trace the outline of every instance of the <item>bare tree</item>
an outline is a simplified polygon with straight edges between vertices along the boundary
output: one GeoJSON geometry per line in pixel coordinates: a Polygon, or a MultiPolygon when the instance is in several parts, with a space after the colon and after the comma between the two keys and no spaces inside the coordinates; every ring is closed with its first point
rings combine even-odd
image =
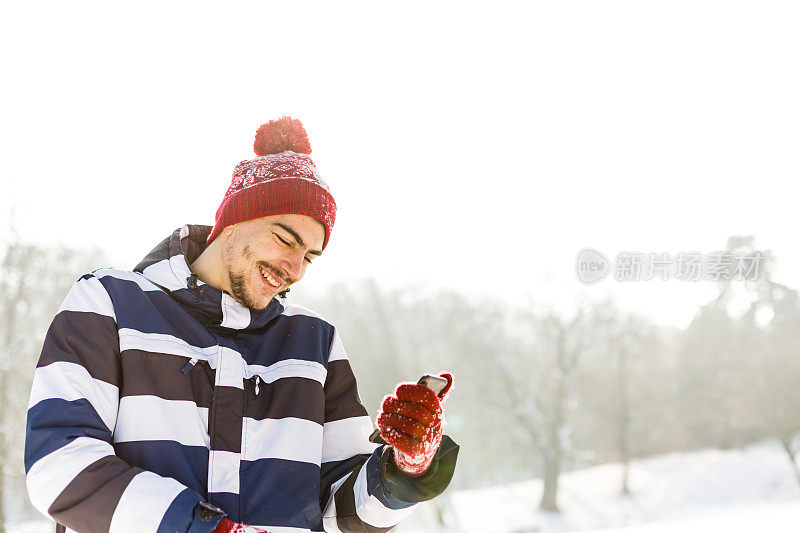
{"type": "Polygon", "coordinates": [[[47,328],[72,283],[90,268],[90,264],[99,258],[99,252],[80,252],[64,248],[49,248],[21,243],[12,229],[12,240],[2,249],[0,280],[0,533],[4,533],[4,527],[10,513],[19,514],[20,496],[25,495],[22,451],[24,442],[26,410],[32,376],[47,328]],[[6,507],[13,498],[13,508],[6,507]]]}
{"type": "Polygon", "coordinates": [[[524,348],[516,352],[517,357],[503,357],[498,365],[503,375],[507,401],[506,410],[515,420],[515,427],[543,459],[543,491],[539,506],[544,510],[558,511],[557,499],[559,478],[565,461],[573,452],[570,439],[572,429],[569,422],[568,411],[574,402],[573,376],[582,357],[606,343],[602,337],[608,333],[607,325],[615,311],[606,304],[582,304],[571,318],[564,318],[552,311],[540,316],[532,312],[524,313],[522,320],[532,334],[523,343],[524,348]]]}
{"type": "Polygon", "coordinates": [[[774,272],[776,260],[769,250],[761,251],[756,249],[751,238],[729,240],[729,249],[736,245],[751,254],[760,253],[763,259],[761,275],[745,284],[751,302],[740,321],[736,346],[743,354],[741,358],[750,362],[746,368],[752,377],[750,391],[754,399],[755,415],[762,419],[771,435],[777,437],[785,452],[796,477],[800,483],[800,470],[796,458],[798,451],[797,435],[800,430],[800,295],[798,291],[776,281],[774,272]]]}
{"type": "Polygon", "coordinates": [[[692,360],[707,358],[711,354],[711,365],[706,365],[702,393],[707,395],[704,403],[713,407],[704,412],[718,416],[715,421],[722,433],[717,439],[725,443],[735,440],[741,442],[765,435],[776,437],[782,444],[796,477],[800,480],[800,469],[796,463],[797,445],[796,438],[800,426],[800,294],[775,279],[777,261],[771,251],[758,249],[752,236],[733,236],[728,239],[725,252],[733,256],[759,257],[757,276],[741,281],[727,276],[720,280],[717,298],[701,310],[687,334],[692,360]],[[706,391],[715,391],[710,396],[706,391]]]}

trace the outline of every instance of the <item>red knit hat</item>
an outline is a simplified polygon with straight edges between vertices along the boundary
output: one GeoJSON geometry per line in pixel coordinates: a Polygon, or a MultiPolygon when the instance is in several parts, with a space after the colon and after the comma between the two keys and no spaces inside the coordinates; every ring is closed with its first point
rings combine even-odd
{"type": "Polygon", "coordinates": [[[329,240],[336,214],[336,204],[327,185],[320,176],[310,156],[311,150],[306,131],[299,120],[285,116],[260,126],[256,134],[254,148],[257,158],[240,162],[234,171],[231,183],[216,213],[215,224],[207,240],[209,244],[219,235],[223,228],[232,224],[276,214],[301,214],[317,219],[325,225],[324,249],[329,240]]]}

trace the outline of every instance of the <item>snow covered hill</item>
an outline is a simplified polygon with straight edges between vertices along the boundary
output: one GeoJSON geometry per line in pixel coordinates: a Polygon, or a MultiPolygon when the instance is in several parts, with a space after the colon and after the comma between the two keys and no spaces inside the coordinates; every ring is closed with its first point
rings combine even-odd
{"type": "MultiPolygon", "coordinates": [[[[620,464],[606,464],[567,473],[562,476],[559,502],[563,513],[546,513],[536,509],[542,486],[540,479],[475,490],[453,491],[443,502],[447,526],[437,526],[433,505],[425,505],[404,524],[394,530],[400,533],[516,533],[582,531],[601,531],[605,533],[717,533],[756,532],[763,533],[800,532],[800,487],[778,442],[765,442],[742,449],[724,450],[711,449],[682,454],[674,453],[632,462],[630,473],[631,495],[619,496],[620,464]]],[[[14,525],[8,528],[9,533],[52,533],[53,525],[43,520],[14,525]]]]}
{"type": "Polygon", "coordinates": [[[430,505],[395,531],[406,533],[446,531],[469,533],[526,533],[540,531],[601,531],[611,533],[718,532],[800,532],[800,486],[779,443],[771,441],[750,446],[744,449],[720,450],[710,449],[680,454],[674,453],[632,462],[629,481],[631,495],[619,495],[621,468],[619,464],[606,464],[567,473],[562,476],[559,497],[561,514],[538,511],[537,506],[542,488],[541,479],[489,488],[453,492],[444,511],[449,527],[438,528],[430,505]]]}

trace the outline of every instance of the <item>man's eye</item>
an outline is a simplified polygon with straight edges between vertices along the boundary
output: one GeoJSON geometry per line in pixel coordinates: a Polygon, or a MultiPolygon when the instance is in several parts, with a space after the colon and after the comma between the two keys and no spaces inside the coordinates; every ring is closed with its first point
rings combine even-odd
{"type": "Polygon", "coordinates": [[[304,259],[309,265],[313,263],[312,262],[308,257],[304,257],[304,259]]]}
{"type": "Polygon", "coordinates": [[[274,234],[284,245],[289,246],[290,244],[289,242],[282,238],[277,234],[274,234]]]}

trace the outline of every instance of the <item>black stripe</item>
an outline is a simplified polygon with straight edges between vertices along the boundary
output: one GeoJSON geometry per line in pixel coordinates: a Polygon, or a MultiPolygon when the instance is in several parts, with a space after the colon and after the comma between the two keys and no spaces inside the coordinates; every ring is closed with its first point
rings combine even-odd
{"type": "Polygon", "coordinates": [[[245,395],[246,401],[244,413],[246,417],[258,420],[292,417],[312,421],[322,425],[324,421],[325,399],[323,388],[318,381],[297,377],[289,377],[281,379],[269,384],[259,381],[259,394],[255,395],[255,385],[253,379],[247,380],[245,384],[245,395]]]}
{"type": "Polygon", "coordinates": [[[171,235],[162,241],[154,248],[135,266],[133,270],[141,273],[146,268],[162,260],[169,258],[169,243],[172,236],[171,235]]]}
{"type": "Polygon", "coordinates": [[[58,523],[76,531],[91,533],[103,533],[108,531],[114,511],[123,493],[135,475],[143,471],[138,468],[132,468],[115,456],[108,456],[98,460],[87,467],[73,479],[51,505],[48,512],[58,523]]]}
{"type": "Polygon", "coordinates": [[[358,476],[360,471],[365,466],[365,462],[356,467],[345,481],[339,488],[334,496],[336,508],[336,515],[337,527],[344,533],[382,533],[390,531],[394,526],[379,528],[363,522],[357,515],[355,506],[354,489],[354,484],[358,476]]]}
{"type": "Polygon", "coordinates": [[[243,420],[243,390],[236,387],[220,386],[215,389],[215,396],[211,411],[211,450],[235,452],[240,454],[243,420]]]}
{"type": "Polygon", "coordinates": [[[134,350],[125,350],[122,354],[122,364],[125,380],[120,392],[120,396],[150,395],[169,400],[193,401],[200,407],[210,408],[212,404],[213,390],[215,372],[206,361],[197,361],[196,366],[184,374],[182,370],[190,359],[185,357],[134,350]]]}
{"type": "Polygon", "coordinates": [[[118,386],[121,381],[118,332],[113,318],[95,313],[63,310],[56,315],[46,335],[42,351],[37,367],[43,367],[55,362],[71,362],[83,366],[93,378],[118,386]]]}
{"type": "Polygon", "coordinates": [[[344,359],[328,363],[328,370],[324,388],[325,394],[325,422],[335,421],[358,416],[367,416],[368,412],[361,403],[357,390],[356,380],[348,360],[344,359]]]}

